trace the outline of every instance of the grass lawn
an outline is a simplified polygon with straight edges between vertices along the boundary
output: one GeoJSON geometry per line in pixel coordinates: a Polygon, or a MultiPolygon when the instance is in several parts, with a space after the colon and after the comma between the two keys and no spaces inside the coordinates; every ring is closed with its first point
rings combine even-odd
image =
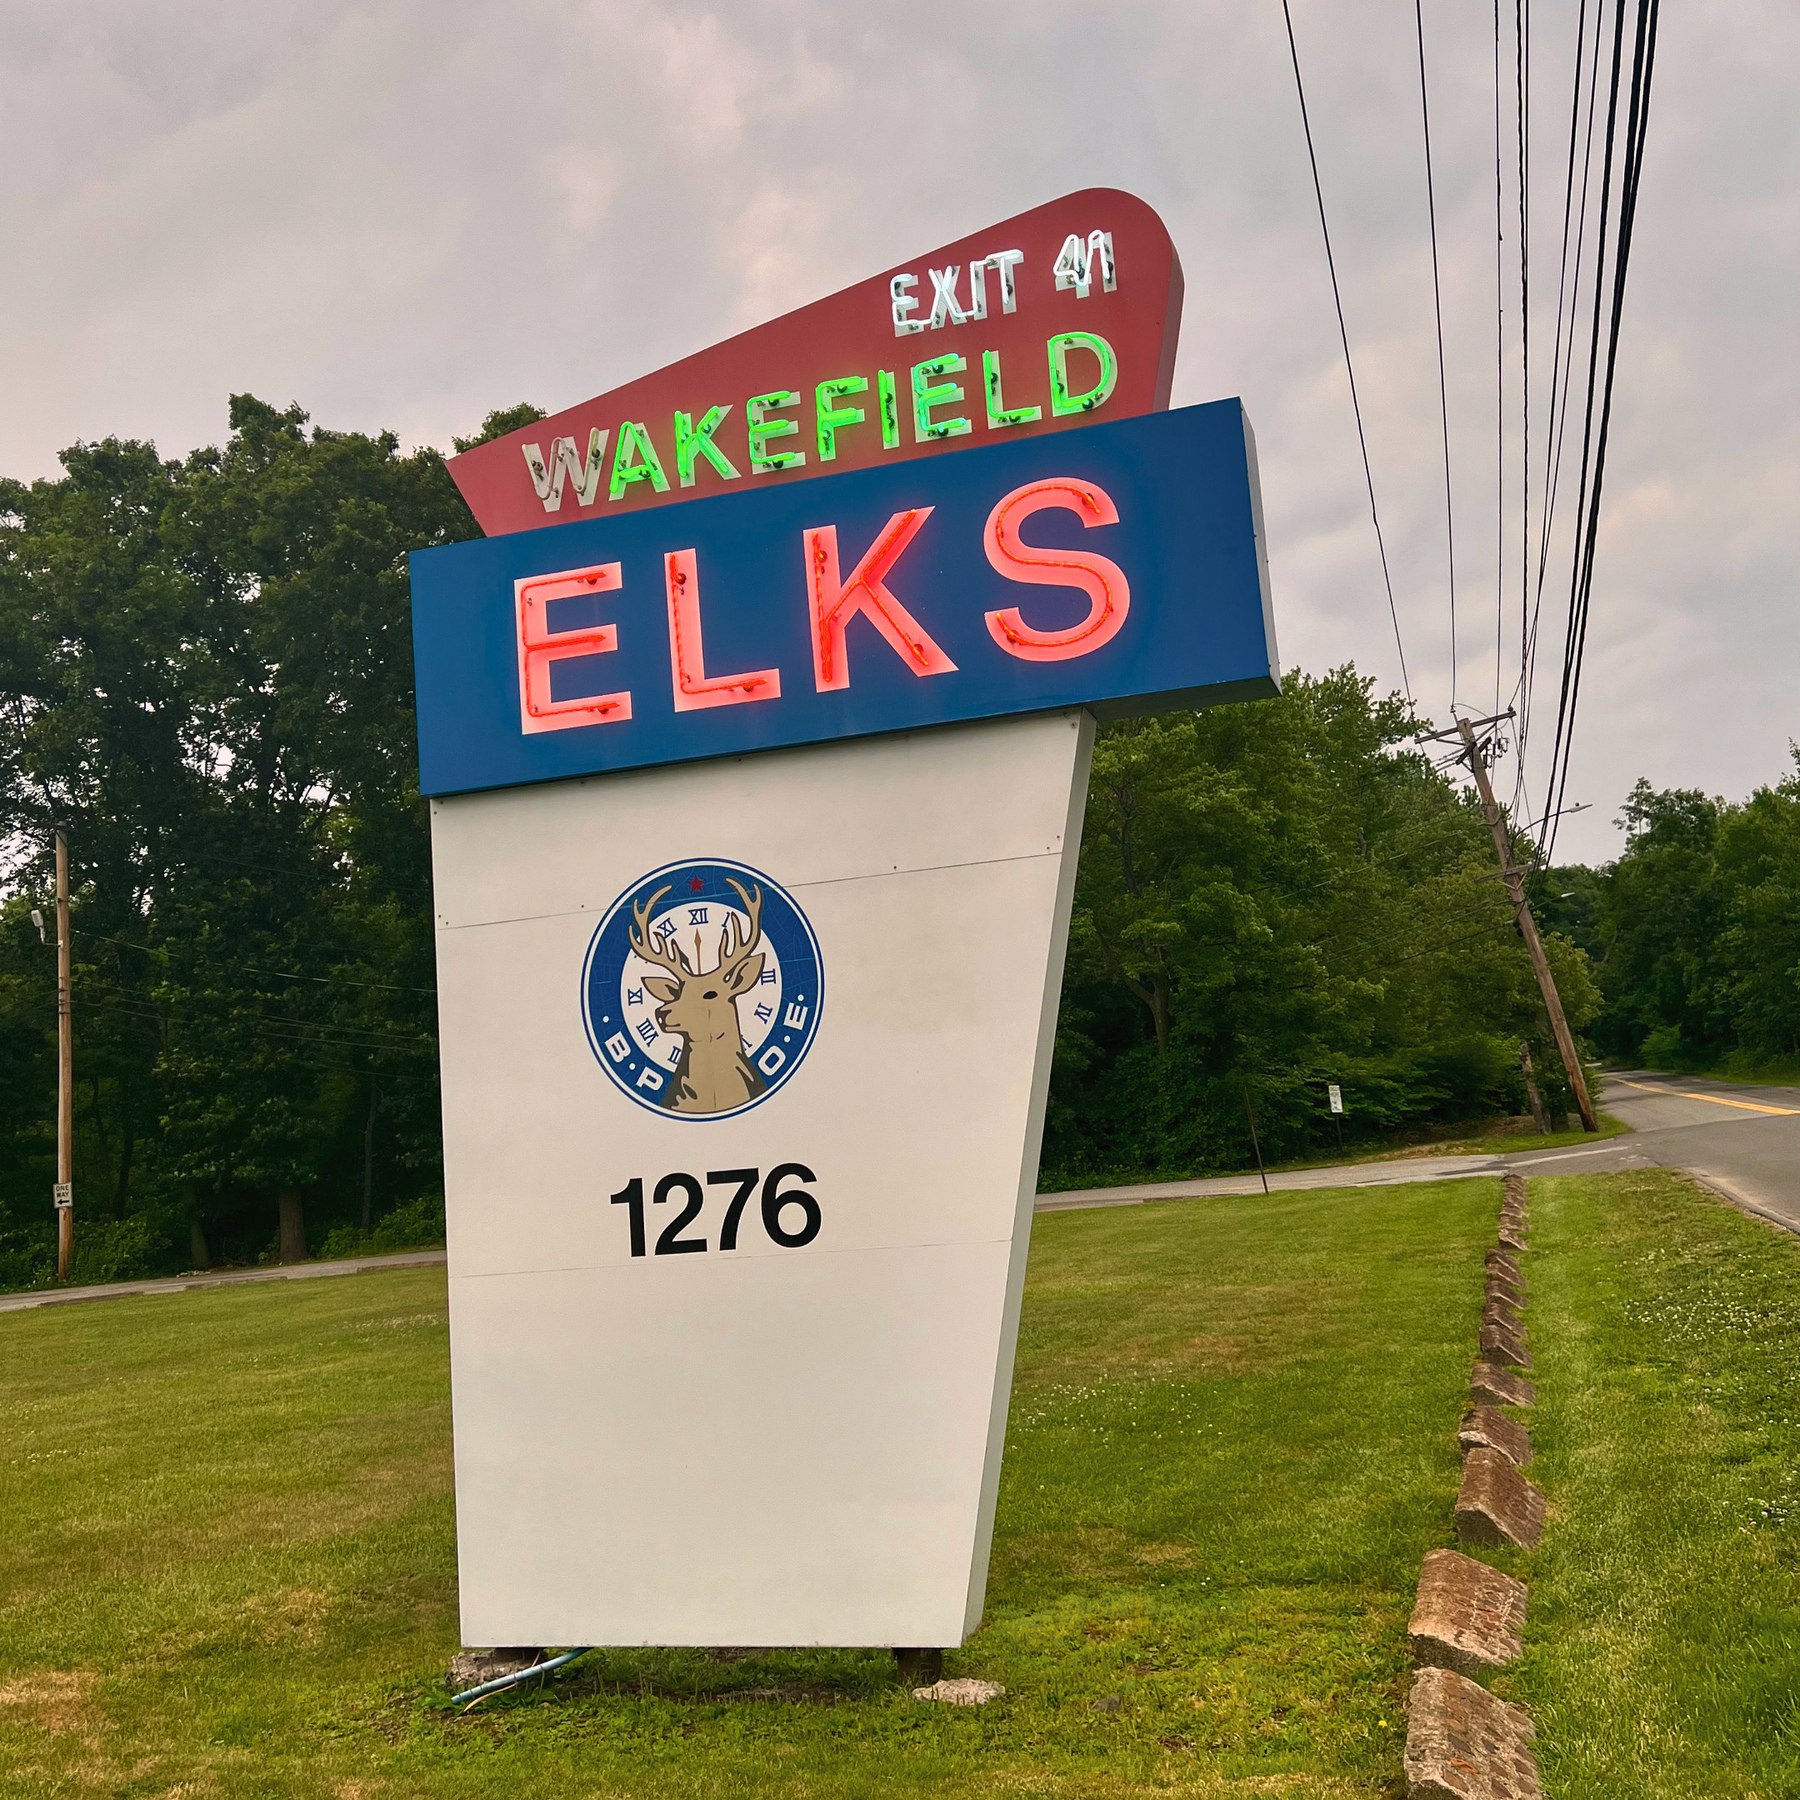
{"type": "Polygon", "coordinates": [[[1466,1182],[1052,1215],[1037,1223],[986,1624],[947,1668],[1005,1682],[1009,1697],[981,1710],[918,1706],[896,1686],[886,1652],[814,1651],[723,1661],[689,1652],[596,1654],[550,1690],[448,1716],[437,1683],[456,1641],[443,1272],[414,1270],[45,1309],[0,1319],[0,1793],[10,1795],[689,1796],[1392,1794],[1401,1751],[1406,1619],[1421,1553],[1446,1535],[1457,1466],[1454,1445],[1499,1184],[1466,1182]]]}
{"type": "MultiPolygon", "coordinates": [[[[917,1706],[896,1687],[886,1653],[820,1650],[721,1660],[686,1651],[598,1653],[550,1688],[447,1714],[438,1678],[457,1642],[442,1272],[431,1268],[73,1306],[0,1316],[0,1795],[518,1797],[529,1800],[936,1795],[1396,1795],[1409,1607],[1423,1550],[1449,1541],[1461,1410],[1499,1184],[1467,1182],[1219,1199],[1045,1216],[1036,1228],[986,1623],[946,1670],[1005,1682],[1009,1697],[978,1711],[917,1706]]],[[[1539,1552],[1508,1558],[1533,1583],[1527,1659],[1492,1685],[1536,1709],[1548,1790],[1558,1800],[1800,1796],[1800,1246],[1660,1173],[1532,1182],[1531,1320],[1542,1394],[1534,1425],[1553,1517],[1539,1552]]]]}
{"type": "Polygon", "coordinates": [[[1531,1473],[1551,1494],[1552,1512],[1539,1550],[1529,1557],[1492,1555],[1531,1582],[1527,1660],[1491,1685],[1534,1708],[1547,1791],[1558,1800],[1773,1800],[1800,1795],[1800,1239],[1739,1214],[1675,1174],[1651,1173],[1531,1182],[1530,1319],[1540,1398],[1532,1421],[1537,1460],[1531,1473]]]}

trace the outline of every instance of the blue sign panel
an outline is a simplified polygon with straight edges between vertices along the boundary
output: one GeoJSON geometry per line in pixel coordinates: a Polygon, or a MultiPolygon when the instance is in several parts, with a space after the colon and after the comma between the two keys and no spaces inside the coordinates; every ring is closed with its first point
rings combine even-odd
{"type": "Polygon", "coordinates": [[[785,485],[749,476],[744,489],[685,504],[417,552],[411,558],[422,792],[443,794],[1076,705],[1109,716],[1275,694],[1278,669],[1267,589],[1253,443],[1240,403],[1233,400],[785,485]]]}

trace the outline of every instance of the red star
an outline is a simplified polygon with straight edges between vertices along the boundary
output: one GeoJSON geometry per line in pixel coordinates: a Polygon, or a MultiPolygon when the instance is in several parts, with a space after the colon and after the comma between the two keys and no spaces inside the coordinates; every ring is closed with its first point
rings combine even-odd
{"type": "Polygon", "coordinates": [[[696,876],[690,879],[689,885],[690,891],[698,892],[703,889],[704,883],[702,878],[696,876]]]}

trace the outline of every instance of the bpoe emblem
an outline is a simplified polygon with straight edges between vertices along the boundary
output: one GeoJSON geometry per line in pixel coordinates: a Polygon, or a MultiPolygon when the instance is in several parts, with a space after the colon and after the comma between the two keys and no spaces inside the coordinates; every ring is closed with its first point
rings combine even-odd
{"type": "Polygon", "coordinates": [[[769,877],[741,863],[695,860],[668,865],[643,877],[613,903],[590,942],[582,982],[583,1015],[596,1059],[628,1097],[649,1108],[683,1118],[720,1118],[744,1111],[769,1097],[794,1073],[812,1044],[822,1007],[822,961],[813,928],[793,898],[769,877]]]}

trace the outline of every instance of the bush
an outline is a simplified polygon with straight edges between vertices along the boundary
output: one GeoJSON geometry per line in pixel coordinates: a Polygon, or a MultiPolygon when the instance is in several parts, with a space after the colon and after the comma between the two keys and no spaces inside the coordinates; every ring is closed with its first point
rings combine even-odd
{"type": "Polygon", "coordinates": [[[321,1260],[334,1260],[440,1246],[447,1241],[443,1197],[436,1193],[429,1193],[402,1204],[376,1222],[367,1233],[357,1226],[340,1226],[331,1230],[317,1254],[321,1260]]]}
{"type": "Polygon", "coordinates": [[[165,1272],[169,1248],[162,1232],[149,1217],[139,1214],[120,1220],[77,1220],[70,1278],[75,1285],[90,1285],[146,1278],[165,1272]]]}

